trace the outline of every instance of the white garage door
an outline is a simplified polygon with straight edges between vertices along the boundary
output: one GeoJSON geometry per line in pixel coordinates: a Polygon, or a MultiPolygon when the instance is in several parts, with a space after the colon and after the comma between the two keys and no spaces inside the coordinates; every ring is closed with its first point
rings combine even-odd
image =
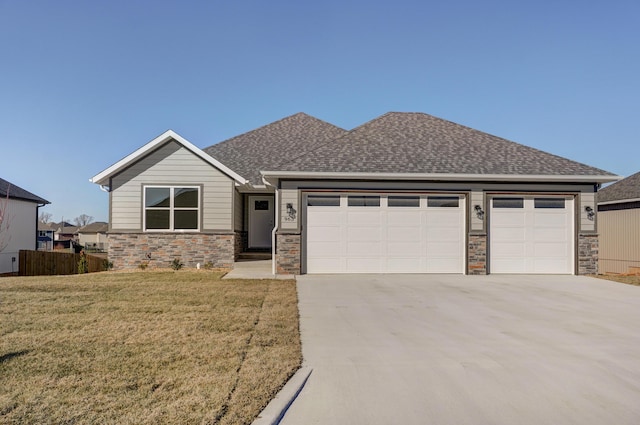
{"type": "Polygon", "coordinates": [[[491,273],[574,274],[573,199],[566,197],[494,197],[491,201],[490,224],[490,261],[489,265],[491,273]]]}
{"type": "Polygon", "coordinates": [[[306,273],[464,273],[465,228],[464,197],[457,195],[382,195],[308,195],[306,215],[306,273]]]}

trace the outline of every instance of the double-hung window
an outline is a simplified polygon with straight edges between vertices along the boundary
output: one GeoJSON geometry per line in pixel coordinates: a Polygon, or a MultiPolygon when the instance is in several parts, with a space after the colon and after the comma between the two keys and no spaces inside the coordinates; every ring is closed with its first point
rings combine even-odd
{"type": "Polygon", "coordinates": [[[200,188],[196,186],[144,186],[144,229],[148,231],[198,231],[200,220],[200,188]]]}

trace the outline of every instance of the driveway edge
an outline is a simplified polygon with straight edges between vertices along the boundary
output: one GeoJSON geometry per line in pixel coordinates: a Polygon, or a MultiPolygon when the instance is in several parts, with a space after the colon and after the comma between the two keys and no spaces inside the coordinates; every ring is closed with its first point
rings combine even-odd
{"type": "Polygon", "coordinates": [[[273,399],[258,416],[251,425],[278,425],[289,408],[295,400],[305,385],[313,369],[309,367],[301,367],[289,380],[273,399]]]}

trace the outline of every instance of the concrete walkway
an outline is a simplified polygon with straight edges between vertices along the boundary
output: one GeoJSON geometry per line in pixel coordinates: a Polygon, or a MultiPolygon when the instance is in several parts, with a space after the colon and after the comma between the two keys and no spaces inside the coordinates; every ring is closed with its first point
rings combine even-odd
{"type": "Polygon", "coordinates": [[[283,279],[281,280],[295,279],[295,275],[274,275],[272,272],[272,260],[259,260],[257,261],[242,261],[234,263],[234,269],[225,275],[222,279],[283,279]]]}
{"type": "Polygon", "coordinates": [[[298,285],[304,365],[313,370],[306,384],[281,421],[285,425],[310,424],[449,424],[538,425],[542,424],[619,425],[640,424],[640,288],[586,277],[568,276],[482,276],[411,275],[405,276],[375,275],[335,276],[298,276],[298,285]]]}

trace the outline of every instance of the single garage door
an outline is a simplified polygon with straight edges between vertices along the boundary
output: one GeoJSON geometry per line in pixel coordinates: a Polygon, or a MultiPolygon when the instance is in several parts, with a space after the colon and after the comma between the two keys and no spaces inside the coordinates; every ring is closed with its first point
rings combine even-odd
{"type": "Polygon", "coordinates": [[[490,261],[489,265],[491,273],[574,274],[573,198],[567,197],[542,197],[495,197],[491,198],[490,225],[490,261]]]}
{"type": "Polygon", "coordinates": [[[306,217],[306,273],[464,273],[465,221],[464,197],[456,194],[450,195],[315,195],[309,194],[307,198],[306,217]]]}

